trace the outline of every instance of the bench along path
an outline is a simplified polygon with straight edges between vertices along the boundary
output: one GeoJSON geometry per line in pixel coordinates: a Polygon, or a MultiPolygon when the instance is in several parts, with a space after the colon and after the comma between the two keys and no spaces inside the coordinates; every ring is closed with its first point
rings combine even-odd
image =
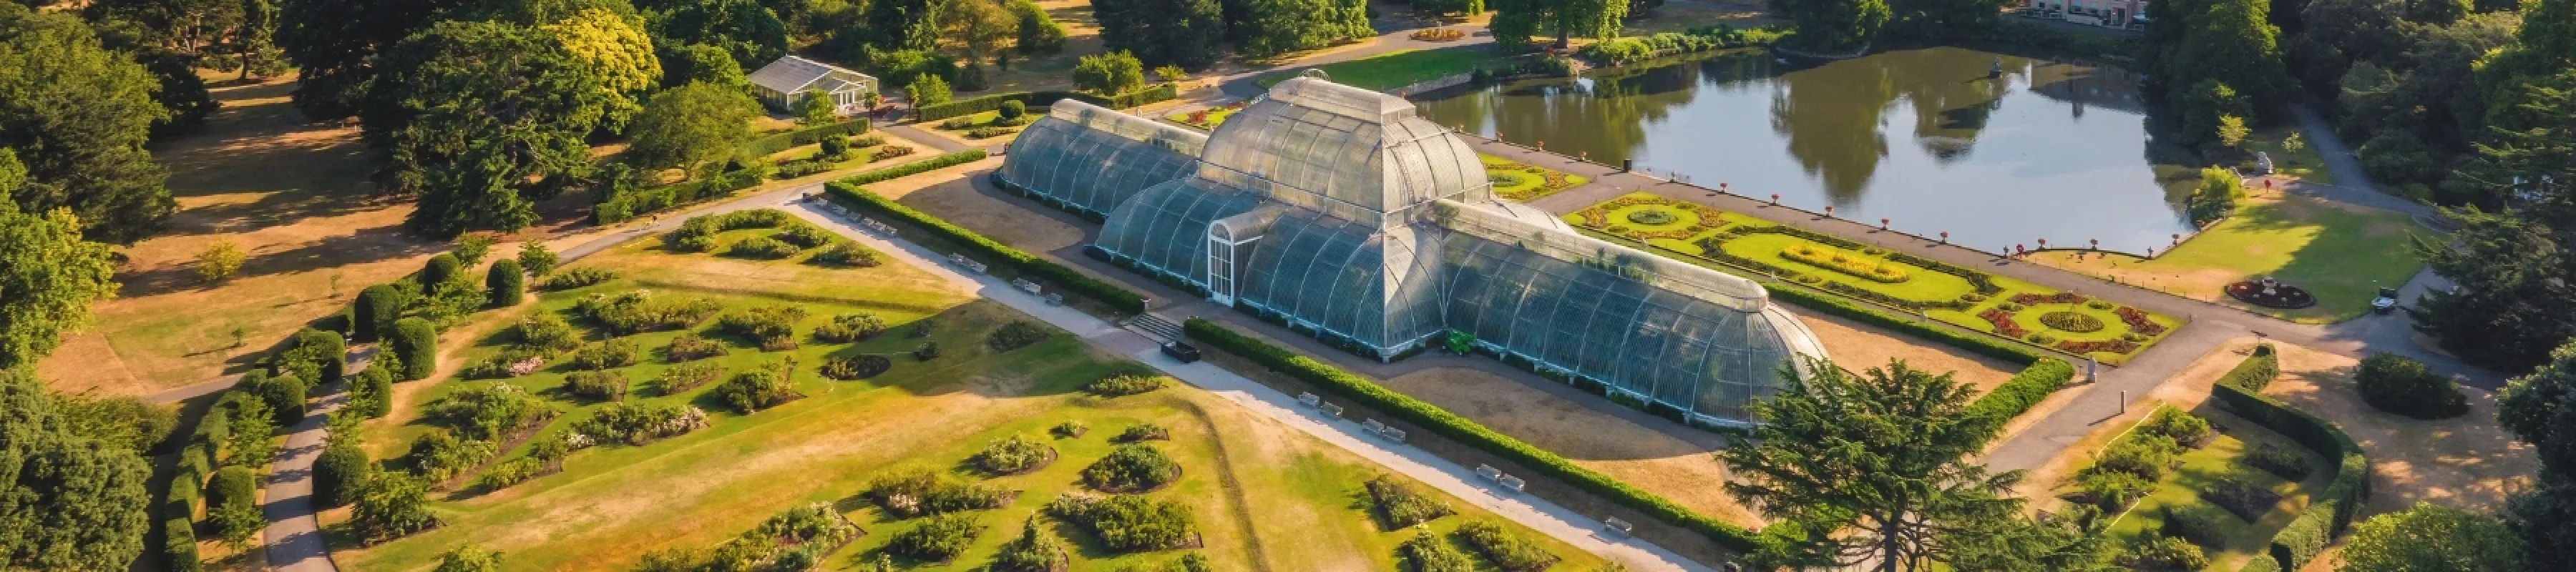
{"type": "Polygon", "coordinates": [[[994,276],[967,274],[944,262],[944,256],[909,241],[892,241],[861,230],[855,222],[812,203],[789,202],[787,211],[954,283],[967,292],[1008,305],[1109,350],[1126,355],[1196,387],[1228,399],[1252,411],[1313,436],[1562,541],[1641,570],[1713,570],[1659,546],[1635,538],[1604,534],[1598,520],[1536,497],[1504,490],[1486,483],[1474,470],[1373,434],[1357,422],[1330,419],[1300,403],[1296,398],[1205,362],[1182,364],[1161,355],[1154,340],[1070,307],[1053,305],[994,276]]]}

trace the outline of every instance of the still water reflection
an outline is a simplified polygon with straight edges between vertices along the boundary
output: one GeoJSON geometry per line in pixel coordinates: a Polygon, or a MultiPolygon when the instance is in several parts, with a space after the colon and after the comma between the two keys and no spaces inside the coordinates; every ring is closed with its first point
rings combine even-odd
{"type": "Polygon", "coordinates": [[[1441,94],[1417,104],[1435,122],[1569,154],[1581,152],[1604,164],[1634,158],[1639,169],[1682,173],[1705,187],[1727,182],[1733,192],[1762,198],[1777,192],[1785,203],[1815,211],[1828,204],[1848,219],[1892,218],[1897,228],[1928,236],[1949,230],[1954,241],[1990,250],[2047,238],[2052,245],[2077,246],[2097,237],[2104,248],[2135,252],[2166,246],[2170,235],[2190,229],[2179,194],[2170,196],[2155,177],[2135,74],[2120,69],[2022,58],[1957,48],[1896,51],[1822,65],[1777,63],[1769,54],[1742,52],[1595,77],[1527,81],[1441,94]],[[2001,76],[1989,77],[1999,60],[2001,76]]]}

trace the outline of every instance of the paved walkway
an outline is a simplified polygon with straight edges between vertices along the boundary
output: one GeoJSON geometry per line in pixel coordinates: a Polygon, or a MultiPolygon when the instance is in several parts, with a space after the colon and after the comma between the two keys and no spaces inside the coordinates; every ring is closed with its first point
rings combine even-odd
{"type": "Polygon", "coordinates": [[[1116,353],[1129,356],[1199,388],[1458,497],[1539,532],[1638,569],[1707,571],[1712,569],[1656,545],[1638,539],[1603,535],[1596,520],[1545,500],[1484,485],[1472,470],[1415,448],[1389,442],[1368,433],[1357,423],[1326,418],[1305,409],[1291,396],[1205,362],[1183,365],[1160,355],[1152,341],[1093,316],[1065,306],[1053,306],[990,275],[967,275],[944,263],[944,256],[913,243],[890,241],[857,229],[854,223],[811,203],[791,202],[790,212],[948,280],[974,295],[991,299],[1036,317],[1116,353]]]}
{"type": "MultiPolygon", "coordinates": [[[[285,445],[264,480],[265,496],[263,512],[269,523],[263,532],[263,554],[268,570],[291,572],[336,572],[316,515],[318,507],[314,504],[312,468],[325,444],[329,415],[347,403],[346,383],[335,381],[287,437],[285,445]]],[[[370,353],[353,353],[347,372],[353,373],[368,367],[370,353]]]]}

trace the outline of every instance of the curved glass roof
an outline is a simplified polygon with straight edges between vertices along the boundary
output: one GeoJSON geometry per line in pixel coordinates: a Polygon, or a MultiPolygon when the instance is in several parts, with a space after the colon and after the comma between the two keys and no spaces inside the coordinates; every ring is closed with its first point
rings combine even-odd
{"type": "Polygon", "coordinates": [[[1029,193],[1048,198],[1080,212],[1103,215],[1143,188],[1185,176],[1197,164],[1196,156],[1205,146],[1206,135],[1116,112],[1068,98],[1053,104],[1048,116],[1028,126],[1009,146],[1009,157],[997,174],[1001,181],[1029,193]]]}
{"type": "Polygon", "coordinates": [[[1409,227],[1383,232],[1366,223],[1335,218],[1316,211],[1287,208],[1270,222],[1265,233],[1236,258],[1242,260],[1236,295],[1246,304],[1282,313],[1290,318],[1378,349],[1403,347],[1437,333],[1441,327],[1437,307],[1425,303],[1436,288],[1436,257],[1424,252],[1423,233],[1409,227]]]}
{"type": "Polygon", "coordinates": [[[1235,113],[1210,137],[1200,175],[1271,194],[1274,200],[1348,218],[1384,223],[1385,215],[1440,198],[1479,197],[1490,189],[1481,161],[1466,143],[1433,123],[1415,116],[1413,106],[1401,99],[1302,76],[1280,83],[1265,97],[1235,113]]]}
{"type": "Polygon", "coordinates": [[[1207,281],[1207,243],[1212,222],[1249,211],[1261,203],[1259,194],[1229,188],[1204,179],[1189,177],[1163,183],[1145,189],[1120,205],[1108,215],[1094,246],[1135,260],[1141,264],[1202,285],[1207,281]]]}

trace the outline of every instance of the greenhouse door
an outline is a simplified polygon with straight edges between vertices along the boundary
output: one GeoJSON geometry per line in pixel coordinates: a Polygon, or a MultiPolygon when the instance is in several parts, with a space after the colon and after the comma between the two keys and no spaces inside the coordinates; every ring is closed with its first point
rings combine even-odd
{"type": "Polygon", "coordinates": [[[1208,271],[1209,299],[1219,304],[1231,306],[1235,298],[1234,251],[1238,244],[1220,235],[1222,231],[1221,226],[1219,231],[1210,233],[1208,249],[1208,271]]]}

